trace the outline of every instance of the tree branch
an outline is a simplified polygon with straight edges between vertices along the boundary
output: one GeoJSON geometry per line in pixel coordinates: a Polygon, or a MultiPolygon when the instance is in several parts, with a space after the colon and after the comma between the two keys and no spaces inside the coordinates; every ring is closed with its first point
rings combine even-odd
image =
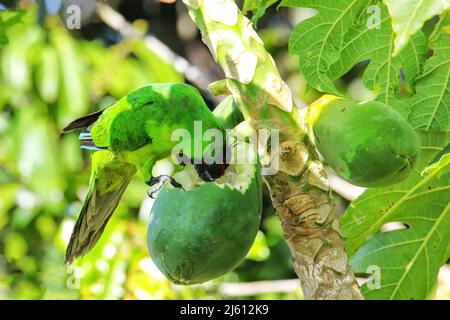
{"type": "Polygon", "coordinates": [[[233,96],[245,118],[251,122],[256,129],[267,128],[280,130],[280,146],[277,152],[268,155],[262,155],[262,159],[279,159],[279,173],[264,178],[270,190],[272,200],[283,227],[285,238],[291,249],[294,267],[299,279],[306,299],[362,299],[356,280],[347,261],[336,213],[335,203],[331,196],[328,180],[322,165],[319,161],[313,147],[309,144],[302,118],[293,106],[291,91],[281,78],[272,57],[265,51],[263,43],[254,30],[250,22],[239,10],[233,0],[184,0],[192,19],[202,33],[202,39],[226,74],[226,87],[233,96]]]}

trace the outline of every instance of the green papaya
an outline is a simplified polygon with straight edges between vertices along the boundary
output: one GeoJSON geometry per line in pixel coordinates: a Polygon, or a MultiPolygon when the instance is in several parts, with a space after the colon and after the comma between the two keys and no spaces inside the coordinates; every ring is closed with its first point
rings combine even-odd
{"type": "Polygon", "coordinates": [[[365,187],[381,187],[398,183],[406,179],[416,163],[420,149],[420,142],[417,133],[401,115],[388,105],[381,102],[373,101],[358,103],[331,95],[325,95],[309,107],[307,115],[310,138],[317,149],[329,165],[344,179],[355,185],[365,187]]]}
{"type": "MultiPolygon", "coordinates": [[[[206,183],[199,178],[192,165],[187,164],[184,170],[173,175],[176,181],[182,184],[184,189],[174,189],[169,186],[161,191],[153,205],[148,230],[148,246],[152,259],[161,272],[174,283],[186,285],[205,282],[220,276],[230,271],[244,259],[254,241],[260,225],[262,204],[262,194],[259,167],[255,161],[248,161],[249,164],[235,164],[233,160],[223,176],[215,181],[206,183]]],[[[257,152],[247,147],[245,151],[251,153],[251,157],[255,157],[257,152]]]]}

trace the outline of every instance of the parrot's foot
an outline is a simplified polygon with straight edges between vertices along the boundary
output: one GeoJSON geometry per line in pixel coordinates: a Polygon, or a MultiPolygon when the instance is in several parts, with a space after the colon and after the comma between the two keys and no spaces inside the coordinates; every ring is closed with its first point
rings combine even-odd
{"type": "Polygon", "coordinates": [[[177,188],[180,188],[184,190],[181,184],[176,181],[175,179],[168,175],[159,175],[161,176],[151,178],[149,182],[147,182],[148,185],[152,187],[147,193],[150,198],[155,199],[154,194],[163,188],[164,185],[168,182],[173,186],[177,188]]]}

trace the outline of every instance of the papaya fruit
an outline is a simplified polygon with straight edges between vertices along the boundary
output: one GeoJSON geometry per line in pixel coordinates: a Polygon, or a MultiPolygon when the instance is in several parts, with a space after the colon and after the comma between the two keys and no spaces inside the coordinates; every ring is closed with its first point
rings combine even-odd
{"type": "MultiPolygon", "coordinates": [[[[259,166],[253,161],[243,164],[235,164],[233,160],[223,176],[213,182],[205,182],[199,178],[192,165],[188,164],[184,170],[173,175],[176,181],[182,184],[184,190],[172,188],[168,186],[161,191],[153,205],[148,230],[148,246],[152,259],[161,272],[173,283],[187,285],[205,282],[220,276],[228,272],[238,265],[245,257],[253,243],[260,225],[262,205],[262,196],[259,166]]],[[[240,152],[249,152],[251,157],[256,156],[256,151],[247,145],[246,149],[240,152]]]]}
{"type": "Polygon", "coordinates": [[[420,143],[418,135],[405,119],[390,106],[382,102],[372,101],[360,103],[330,95],[325,95],[309,106],[307,117],[310,137],[316,148],[330,166],[344,179],[355,185],[365,187],[382,187],[398,183],[406,179],[416,163],[420,149],[420,143]]]}

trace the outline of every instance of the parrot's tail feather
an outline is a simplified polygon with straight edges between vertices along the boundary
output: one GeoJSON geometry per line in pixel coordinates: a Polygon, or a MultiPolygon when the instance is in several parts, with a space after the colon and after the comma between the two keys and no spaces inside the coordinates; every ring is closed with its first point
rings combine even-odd
{"type": "Polygon", "coordinates": [[[80,148],[83,149],[94,151],[98,151],[107,150],[107,148],[105,147],[98,147],[94,145],[81,145],[80,148]]]}
{"type": "Polygon", "coordinates": [[[92,141],[92,137],[90,133],[91,132],[86,131],[82,131],[84,132],[81,132],[79,136],[79,140],[88,140],[92,141]]]}
{"type": "Polygon", "coordinates": [[[109,148],[105,147],[96,146],[92,139],[90,132],[86,131],[83,131],[79,136],[79,140],[81,141],[80,148],[83,149],[91,150],[96,151],[106,150],[109,148]]]}
{"type": "Polygon", "coordinates": [[[63,133],[65,133],[75,129],[83,128],[87,127],[93,123],[98,120],[98,119],[105,109],[83,116],[73,121],[62,130],[63,133]]]}
{"type": "Polygon", "coordinates": [[[91,250],[98,241],[102,233],[112,214],[116,208],[122,196],[132,177],[130,177],[124,181],[117,190],[110,191],[103,194],[99,193],[95,186],[89,191],[73,230],[66,252],[64,264],[71,264],[76,258],[85,254],[91,250]]]}

